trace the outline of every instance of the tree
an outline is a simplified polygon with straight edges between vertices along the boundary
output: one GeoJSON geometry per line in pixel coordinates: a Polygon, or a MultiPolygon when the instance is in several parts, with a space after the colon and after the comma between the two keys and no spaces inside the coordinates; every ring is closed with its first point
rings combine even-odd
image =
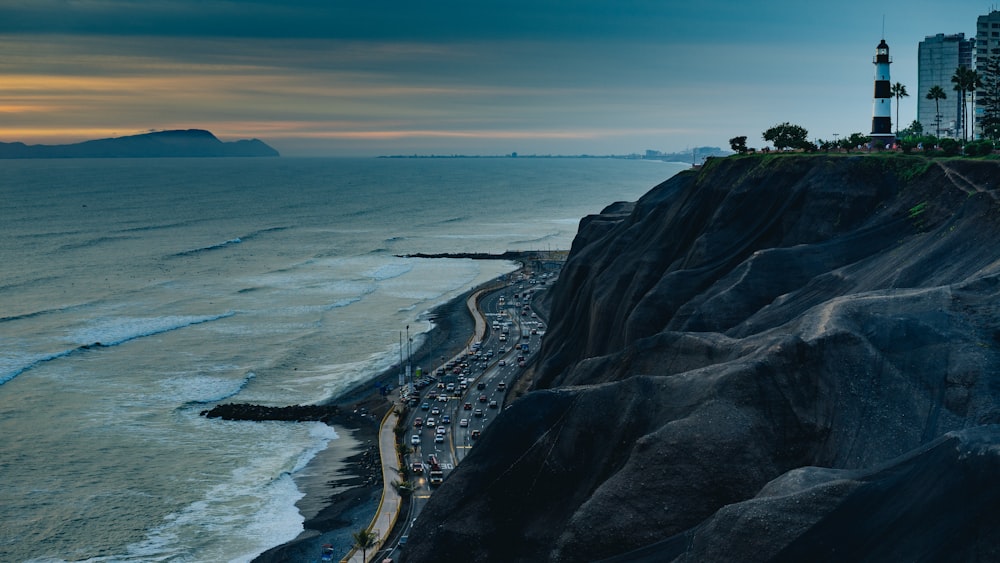
{"type": "Polygon", "coordinates": [[[897,138],[903,138],[914,137],[919,136],[923,134],[923,125],[918,121],[914,120],[909,126],[897,132],[897,138]]]}
{"type": "Polygon", "coordinates": [[[746,144],[747,136],[737,136],[729,140],[731,150],[740,154],[744,154],[748,152],[748,149],[746,144]]]}
{"type": "Polygon", "coordinates": [[[864,134],[859,132],[856,132],[849,135],[848,137],[841,139],[839,143],[841,147],[845,149],[849,152],[855,148],[867,145],[871,140],[870,136],[864,134]]]}
{"type": "Polygon", "coordinates": [[[800,126],[785,122],[772,127],[763,133],[763,139],[773,144],[776,149],[780,150],[786,148],[807,148],[812,145],[807,141],[808,131],[800,126]]]}
{"type": "Polygon", "coordinates": [[[935,101],[935,105],[936,111],[935,115],[936,127],[936,136],[940,137],[940,124],[941,118],[939,106],[939,101],[947,98],[946,93],[938,84],[930,88],[926,96],[926,99],[935,101]]]}
{"type": "Polygon", "coordinates": [[[954,90],[960,92],[962,103],[962,140],[965,141],[968,137],[968,122],[967,95],[971,93],[973,97],[973,105],[975,98],[975,90],[983,84],[977,72],[964,66],[959,66],[950,80],[955,84],[954,90]]]}
{"type": "Polygon", "coordinates": [[[896,99],[896,107],[897,113],[896,128],[897,132],[895,136],[899,137],[899,111],[900,99],[903,97],[909,97],[906,87],[901,82],[897,82],[891,86],[891,93],[896,99]]]}
{"type": "Polygon", "coordinates": [[[1000,57],[993,56],[986,59],[981,65],[982,95],[976,102],[984,109],[980,123],[984,138],[996,140],[1000,138],[1000,57]]]}
{"type": "Polygon", "coordinates": [[[377,537],[375,533],[367,529],[363,529],[352,534],[354,541],[354,547],[357,549],[361,549],[363,553],[363,561],[367,560],[366,553],[367,555],[367,549],[373,547],[377,541],[377,537]]]}

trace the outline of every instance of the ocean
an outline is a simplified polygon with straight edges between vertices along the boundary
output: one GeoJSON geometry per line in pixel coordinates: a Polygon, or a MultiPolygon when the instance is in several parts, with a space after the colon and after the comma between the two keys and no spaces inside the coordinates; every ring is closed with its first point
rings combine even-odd
{"type": "Polygon", "coordinates": [[[368,379],[399,361],[399,333],[408,325],[417,345],[431,325],[426,313],[474,286],[515,269],[511,262],[398,258],[397,254],[569,248],[580,218],[619,200],[634,200],[687,164],[607,159],[334,159],[284,158],[266,159],[0,160],[0,561],[245,561],[300,534],[304,518],[295,504],[303,495],[296,480],[312,457],[343,439],[322,423],[227,422],[198,415],[221,401],[281,405],[322,402],[368,379]]]}

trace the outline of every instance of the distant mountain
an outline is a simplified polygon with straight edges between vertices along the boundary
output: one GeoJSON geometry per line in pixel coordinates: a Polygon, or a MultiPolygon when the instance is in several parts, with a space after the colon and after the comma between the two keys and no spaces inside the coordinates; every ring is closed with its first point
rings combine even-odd
{"type": "Polygon", "coordinates": [[[71,158],[122,158],[153,157],[277,157],[279,152],[257,139],[222,142],[209,131],[196,129],[153,132],[130,136],[94,140],[64,145],[27,145],[21,142],[0,143],[0,159],[71,158]]]}

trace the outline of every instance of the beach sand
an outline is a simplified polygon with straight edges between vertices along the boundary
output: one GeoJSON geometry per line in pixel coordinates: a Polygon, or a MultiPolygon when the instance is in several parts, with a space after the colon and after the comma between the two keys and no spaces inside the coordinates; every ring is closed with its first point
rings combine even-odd
{"type": "MultiPolygon", "coordinates": [[[[301,563],[318,561],[324,544],[332,544],[338,557],[346,556],[353,542],[352,534],[369,526],[378,508],[382,491],[381,462],[377,448],[379,424],[392,403],[375,390],[376,383],[395,387],[398,383],[398,367],[394,367],[330,402],[356,415],[349,426],[335,425],[339,437],[314,458],[297,479],[298,486],[306,495],[296,504],[305,518],[304,530],[295,540],[269,550],[254,559],[255,563],[301,563]]],[[[429,315],[434,325],[419,349],[413,353],[411,364],[429,371],[438,365],[441,357],[450,358],[458,354],[468,346],[475,329],[474,320],[465,304],[472,290],[434,309],[429,315]]]]}

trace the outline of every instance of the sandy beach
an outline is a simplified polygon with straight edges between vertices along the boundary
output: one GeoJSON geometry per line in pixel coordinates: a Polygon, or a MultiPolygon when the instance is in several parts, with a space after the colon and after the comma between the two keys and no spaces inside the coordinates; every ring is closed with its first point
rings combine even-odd
{"type": "MultiPolygon", "coordinates": [[[[382,493],[381,462],[376,448],[380,420],[392,404],[376,390],[376,384],[396,386],[398,382],[398,368],[391,368],[332,401],[346,416],[338,417],[334,425],[340,437],[312,460],[297,483],[306,496],[296,504],[305,517],[304,530],[295,540],[266,551],[253,561],[260,563],[289,563],[318,561],[323,544],[332,544],[339,556],[347,555],[353,541],[352,534],[367,526],[374,517],[382,493]]],[[[466,303],[471,290],[432,310],[429,316],[434,325],[419,349],[414,351],[410,364],[429,370],[443,357],[449,358],[461,352],[468,344],[475,327],[466,303]]]]}

